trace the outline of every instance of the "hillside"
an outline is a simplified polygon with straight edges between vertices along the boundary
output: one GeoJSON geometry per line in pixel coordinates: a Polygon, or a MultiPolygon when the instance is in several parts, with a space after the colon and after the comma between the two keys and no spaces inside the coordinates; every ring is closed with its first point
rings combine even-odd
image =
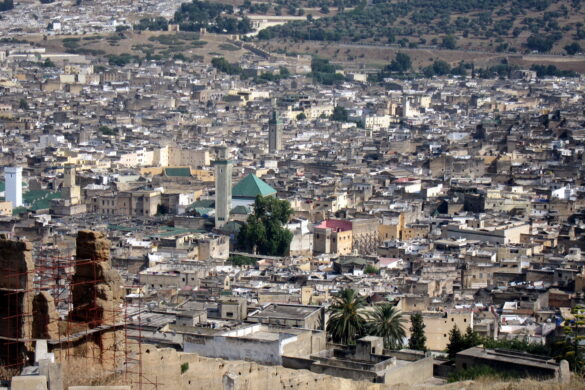
{"type": "MultiPolygon", "coordinates": [[[[363,4],[349,11],[339,13],[334,16],[289,23],[260,31],[258,38],[262,40],[277,38],[290,38],[301,40],[389,44],[395,44],[407,48],[438,48],[520,53],[538,52],[543,53],[574,54],[582,52],[585,47],[585,3],[580,0],[443,0],[374,0],[370,5],[363,4]]],[[[296,0],[283,0],[285,5],[296,0]]]]}

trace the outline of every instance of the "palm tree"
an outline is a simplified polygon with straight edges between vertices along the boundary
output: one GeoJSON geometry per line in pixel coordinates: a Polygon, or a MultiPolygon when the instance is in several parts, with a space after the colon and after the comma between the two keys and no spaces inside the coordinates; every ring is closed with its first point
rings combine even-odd
{"type": "Polygon", "coordinates": [[[376,307],[370,315],[370,319],[368,325],[369,334],[375,336],[382,337],[384,341],[384,347],[388,349],[400,349],[402,346],[402,341],[405,336],[404,319],[401,312],[399,312],[390,302],[376,307]]]}
{"type": "Polygon", "coordinates": [[[328,309],[330,316],[327,325],[327,331],[331,336],[334,342],[345,344],[351,344],[355,343],[356,338],[360,337],[364,332],[366,327],[366,317],[364,311],[365,301],[354,289],[343,289],[334,297],[334,301],[328,309]]]}

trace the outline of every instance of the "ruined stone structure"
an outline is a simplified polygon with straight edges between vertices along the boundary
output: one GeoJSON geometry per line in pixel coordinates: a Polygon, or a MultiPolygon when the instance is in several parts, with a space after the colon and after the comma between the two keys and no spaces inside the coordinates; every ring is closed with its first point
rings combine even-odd
{"type": "Polygon", "coordinates": [[[55,285],[42,280],[45,276],[42,268],[36,269],[32,253],[32,244],[28,242],[0,239],[0,366],[17,370],[30,362],[33,355],[35,340],[45,340],[49,348],[60,361],[72,358],[78,362],[86,358],[88,366],[110,365],[114,368],[117,363],[116,352],[122,356],[119,352],[124,346],[119,345],[123,335],[123,319],[121,315],[121,305],[123,301],[122,281],[117,271],[112,269],[110,257],[110,243],[102,232],[80,231],[77,237],[77,253],[75,263],[75,273],[71,280],[61,281],[68,283],[71,289],[70,302],[73,308],[66,318],[59,318],[54,297],[55,285]]]}
{"type": "Polygon", "coordinates": [[[59,336],[58,325],[59,317],[55,307],[54,299],[47,291],[42,291],[34,297],[32,306],[34,315],[33,317],[32,330],[32,337],[36,339],[57,339],[59,336]]]}
{"type": "Polygon", "coordinates": [[[0,364],[8,366],[21,364],[26,358],[27,352],[31,349],[33,292],[32,290],[34,265],[32,255],[32,245],[28,242],[0,239],[0,338],[0,364]]]}
{"type": "Polygon", "coordinates": [[[72,321],[88,323],[91,328],[103,325],[115,325],[119,320],[119,308],[123,298],[121,286],[122,282],[118,272],[112,269],[110,257],[110,242],[103,233],[88,231],[79,231],[77,238],[77,249],[75,271],[72,282],[72,291],[73,309],[69,316],[72,321]]]}

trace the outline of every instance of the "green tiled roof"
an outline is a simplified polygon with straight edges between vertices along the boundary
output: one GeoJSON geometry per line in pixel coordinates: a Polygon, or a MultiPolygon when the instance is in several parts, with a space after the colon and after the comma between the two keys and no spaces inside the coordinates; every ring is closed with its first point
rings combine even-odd
{"type": "Polygon", "coordinates": [[[150,238],[157,238],[167,237],[188,233],[205,233],[205,231],[200,229],[186,228],[164,227],[162,227],[157,233],[147,236],[150,238]]]}
{"type": "Polygon", "coordinates": [[[231,214],[237,214],[246,215],[251,213],[251,209],[248,207],[241,205],[235,207],[231,210],[231,214]]]}
{"type": "Polygon", "coordinates": [[[276,194],[276,190],[253,174],[249,174],[236,185],[232,190],[232,197],[239,198],[256,198],[257,195],[264,197],[276,194]]]}
{"type": "Polygon", "coordinates": [[[196,201],[186,208],[190,210],[196,208],[214,208],[215,206],[215,200],[213,199],[202,199],[197,201],[196,201]]]}
{"type": "Polygon", "coordinates": [[[164,171],[165,176],[184,177],[190,177],[191,175],[190,168],[186,167],[182,168],[165,168],[164,171]]]}
{"type": "Polygon", "coordinates": [[[343,257],[335,261],[337,262],[337,263],[342,265],[353,264],[363,265],[367,265],[367,261],[365,259],[358,257],[343,257]]]}
{"type": "Polygon", "coordinates": [[[201,216],[205,215],[209,215],[213,210],[214,212],[214,208],[200,207],[196,207],[191,209],[197,213],[197,214],[201,216]]]}
{"type": "Polygon", "coordinates": [[[243,223],[235,221],[230,221],[223,225],[220,229],[222,232],[236,235],[242,227],[243,223]]]}
{"type": "Polygon", "coordinates": [[[62,198],[61,193],[57,192],[52,192],[45,190],[31,190],[23,194],[23,200],[25,204],[29,205],[29,209],[35,210],[48,209],[50,205],[50,201],[53,199],[58,199],[62,198]]]}

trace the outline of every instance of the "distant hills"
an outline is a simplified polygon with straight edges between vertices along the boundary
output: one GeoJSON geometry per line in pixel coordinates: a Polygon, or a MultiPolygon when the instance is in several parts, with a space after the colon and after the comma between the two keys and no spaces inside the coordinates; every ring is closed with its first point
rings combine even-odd
{"type": "MultiPolygon", "coordinates": [[[[578,54],[585,50],[585,1],[579,0],[385,0],[374,0],[370,3],[363,2],[351,10],[343,12],[344,5],[343,0],[334,2],[342,11],[333,16],[316,19],[309,16],[307,21],[293,22],[259,31],[258,39],[291,38],[298,40],[335,41],[359,43],[389,43],[410,48],[424,47],[450,49],[479,50],[498,52],[578,54]]],[[[283,7],[291,6],[297,0],[281,0],[283,7]]]]}

